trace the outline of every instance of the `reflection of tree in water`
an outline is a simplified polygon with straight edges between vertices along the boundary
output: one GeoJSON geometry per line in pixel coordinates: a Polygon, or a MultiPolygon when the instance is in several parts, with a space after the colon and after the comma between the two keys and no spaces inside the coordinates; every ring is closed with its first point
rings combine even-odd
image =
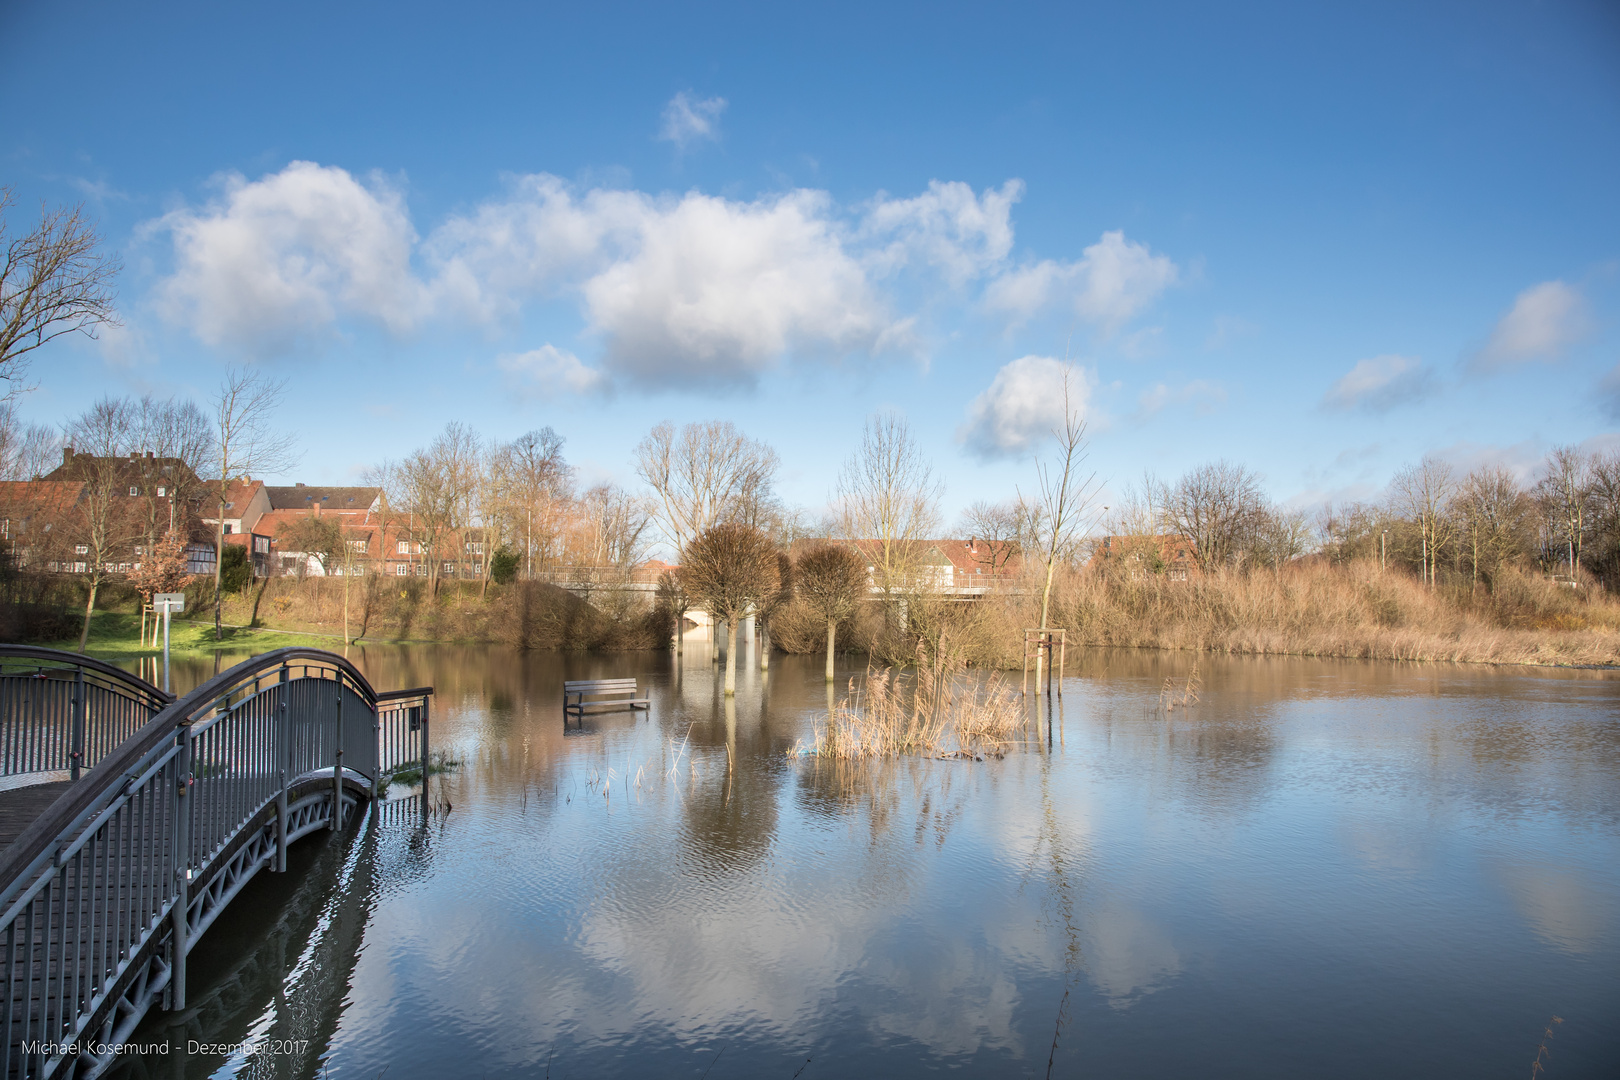
{"type": "Polygon", "coordinates": [[[684,820],[682,842],[703,865],[730,872],[737,872],[765,859],[773,845],[778,827],[778,792],[786,771],[786,763],[756,751],[761,735],[757,714],[749,720],[740,722],[735,698],[725,700],[715,721],[692,724],[689,737],[694,756],[705,756],[709,762],[695,774],[696,782],[683,785],[681,804],[684,820]]]}
{"type": "Polygon", "coordinates": [[[392,803],[384,817],[401,821],[377,823],[375,806],[358,836],[306,842],[293,848],[293,864],[285,876],[261,872],[199,942],[189,961],[188,1009],[181,1013],[151,1012],[131,1043],[170,1042],[171,1055],[120,1059],[110,1077],[173,1078],[208,1075],[219,1067],[213,1058],[189,1058],[184,1051],[188,1040],[229,1043],[247,1040],[294,1040],[301,1052],[277,1055],[259,1054],[239,1063],[234,1075],[254,1077],[315,1077],[319,1072],[342,1014],[363,936],[381,896],[428,873],[427,838],[417,826],[419,810],[414,799],[392,803]]]}

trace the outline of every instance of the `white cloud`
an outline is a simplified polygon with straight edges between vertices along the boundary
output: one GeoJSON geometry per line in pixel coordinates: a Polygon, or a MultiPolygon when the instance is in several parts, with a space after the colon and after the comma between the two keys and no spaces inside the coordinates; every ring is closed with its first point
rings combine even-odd
{"type": "Polygon", "coordinates": [[[1031,355],[1009,362],[998,371],[990,386],[973,400],[968,409],[968,419],[958,432],[958,440],[983,458],[1014,457],[1030,451],[1064,423],[1064,378],[1068,377],[1069,405],[1084,417],[1088,413],[1095,374],[1053,358],[1031,355]]]}
{"type": "Polygon", "coordinates": [[[605,366],[653,385],[750,381],[789,353],[808,355],[877,350],[901,341],[907,328],[887,315],[859,262],[846,251],[830,214],[830,201],[822,192],[799,191],[749,204],[693,193],[671,205],[646,203],[636,226],[636,250],[585,281],[581,287],[591,328],[605,339],[605,366]]]}
{"type": "Polygon", "coordinates": [[[1536,285],[1520,293],[1511,308],[1498,322],[1485,346],[1473,357],[1473,367],[1482,370],[1493,370],[1534,360],[1549,361],[1557,358],[1570,345],[1584,337],[1590,328],[1585,302],[1578,290],[1558,279],[1536,285]]]}
{"type": "Polygon", "coordinates": [[[531,388],[550,393],[564,392],[580,394],[606,389],[609,384],[604,373],[583,363],[575,354],[558,348],[548,343],[537,349],[519,354],[506,354],[498,357],[495,364],[523,388],[531,388]]]}
{"type": "Polygon", "coordinates": [[[1215,350],[1224,348],[1238,340],[1258,332],[1258,326],[1240,317],[1221,314],[1215,317],[1211,330],[1204,343],[1206,349],[1215,350]]]}
{"type": "Polygon", "coordinates": [[[936,268],[954,285],[959,287],[995,268],[1006,259],[1015,241],[1010,208],[1021,199],[1024,189],[1022,181],[1014,179],[977,197],[968,183],[931,181],[927,191],[910,199],[893,199],[881,194],[868,207],[860,229],[861,236],[880,245],[868,258],[875,267],[888,272],[917,259],[936,268]]]}
{"type": "Polygon", "coordinates": [[[1047,305],[1067,299],[1081,318],[1110,336],[1157,299],[1162,292],[1179,279],[1179,269],[1168,256],[1153,254],[1146,245],[1127,240],[1121,230],[1105,232],[1097,243],[1085,248],[1079,261],[1067,262],[1047,260],[1006,272],[990,284],[985,301],[988,308],[1006,314],[1014,325],[1026,321],[1047,305]]]}
{"type": "Polygon", "coordinates": [[[1199,414],[1209,414],[1226,401],[1227,392],[1220,384],[1207,380],[1197,379],[1175,388],[1161,381],[1146,390],[1139,396],[1139,415],[1145,418],[1155,414],[1171,404],[1191,403],[1199,414]]]}
{"type": "Polygon", "coordinates": [[[1324,395],[1322,407],[1335,410],[1359,409],[1371,412],[1383,412],[1400,404],[1419,401],[1433,391],[1432,375],[1419,358],[1386,354],[1361,360],[1324,395]]]}
{"type": "Polygon", "coordinates": [[[716,97],[698,100],[689,92],[683,91],[676,94],[666,105],[663,112],[663,126],[658,137],[662,140],[673,142],[680,151],[697,140],[719,140],[719,117],[728,104],[724,98],[716,97]]]}
{"type": "Polygon", "coordinates": [[[201,210],[179,209],[145,228],[144,233],[169,232],[176,251],[174,273],[160,285],[156,298],[162,315],[189,328],[201,341],[263,355],[282,351],[331,329],[343,313],[369,318],[396,334],[412,330],[427,303],[426,293],[409,268],[415,236],[402,196],[379,175],[363,185],[343,169],[295,160],[280,172],[251,183],[235,173],[223,178],[224,197],[201,210]]]}

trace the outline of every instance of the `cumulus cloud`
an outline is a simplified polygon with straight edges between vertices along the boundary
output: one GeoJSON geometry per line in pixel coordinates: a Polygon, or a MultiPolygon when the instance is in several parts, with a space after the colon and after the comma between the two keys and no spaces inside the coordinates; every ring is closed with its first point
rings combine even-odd
{"type": "Polygon", "coordinates": [[[420,243],[400,190],[383,176],[358,178],[338,167],[295,162],[257,180],[226,176],[214,201],[177,210],[143,227],[143,233],[172,241],[174,263],[154,294],[159,313],[209,343],[267,357],[332,336],[353,320],[368,321],[395,335],[408,335],[430,320],[462,320],[498,332],[519,324],[536,303],[575,305],[591,355],[538,351],[507,354],[507,374],[576,389],[746,385],[789,362],[821,362],[916,349],[915,318],[895,309],[907,275],[931,275],[958,287],[988,283],[1002,309],[1033,310],[1047,299],[1018,300],[1030,280],[1073,303],[1081,316],[1111,332],[1176,279],[1175,264],[1116,232],[1106,234],[1073,263],[1048,262],[1008,272],[1014,237],[1011,210],[1024,191],[1017,179],[980,192],[961,182],[935,181],[914,197],[878,196],[864,204],[839,207],[826,192],[798,189],[749,201],[691,192],[679,196],[573,185],[547,173],[507,177],[502,192],[444,220],[420,243]]]}
{"type": "Polygon", "coordinates": [[[1031,355],[1009,362],[998,371],[990,386],[973,400],[968,409],[968,419],[958,432],[958,440],[979,456],[987,459],[1019,456],[1030,451],[1064,423],[1064,380],[1068,380],[1068,404],[1084,417],[1089,412],[1090,398],[1095,382],[1094,374],[1053,358],[1031,355]]]}
{"type": "Polygon", "coordinates": [[[1485,346],[1471,359],[1475,370],[1494,370],[1531,361],[1550,361],[1559,357],[1567,347],[1584,337],[1590,328],[1585,302],[1578,290],[1562,281],[1554,280],[1533,286],[1520,293],[1511,308],[1498,322],[1485,346]]]}
{"type": "Polygon", "coordinates": [[[1334,410],[1358,409],[1370,412],[1384,412],[1400,404],[1421,400],[1433,391],[1432,375],[1419,358],[1386,354],[1361,360],[1326,393],[1321,403],[1324,408],[1334,410]]]}
{"type": "Polygon", "coordinates": [[[663,112],[663,124],[659,136],[661,140],[673,142],[679,150],[685,150],[691,143],[701,140],[719,140],[719,119],[728,102],[720,97],[697,99],[687,90],[676,94],[666,105],[663,112]]]}
{"type": "Polygon", "coordinates": [[[416,236],[400,193],[379,175],[363,184],[344,170],[296,160],[280,172],[252,182],[235,173],[222,178],[222,196],[202,209],[177,209],[145,228],[144,233],[165,232],[173,236],[175,272],[160,285],[155,301],[166,318],[190,328],[202,341],[260,355],[276,353],[330,330],[344,313],[368,318],[395,334],[412,330],[427,301],[424,288],[411,272],[410,259],[416,236]]]}
{"type": "Polygon", "coordinates": [[[1010,208],[1023,197],[1024,184],[1015,178],[978,196],[967,183],[931,181],[927,191],[910,199],[893,199],[881,194],[869,206],[860,227],[860,236],[878,245],[867,259],[878,268],[887,272],[917,260],[936,268],[957,287],[992,270],[1007,259],[1015,239],[1010,208]]]}
{"type": "Polygon", "coordinates": [[[1160,294],[1179,279],[1179,268],[1168,256],[1153,254],[1146,245],[1127,240],[1122,230],[1106,231],[1097,243],[1085,248],[1080,259],[1072,262],[1046,260],[1005,272],[992,282],[985,296],[986,307],[1006,315],[1015,326],[1049,305],[1067,300],[1080,317],[1110,335],[1154,302],[1160,294]]]}
{"type": "Polygon", "coordinates": [[[1156,383],[1139,396],[1139,415],[1145,418],[1161,411],[1168,405],[1191,403],[1199,414],[1209,414],[1226,401],[1227,392],[1220,384],[1207,380],[1199,379],[1190,381],[1178,387],[1173,387],[1163,382],[1156,383]]]}
{"type": "Polygon", "coordinates": [[[648,204],[638,225],[636,250],[585,281],[582,290],[591,327],[604,338],[606,366],[654,385],[750,381],[787,353],[812,354],[878,350],[903,338],[906,327],[887,315],[858,260],[847,252],[829,216],[829,200],[823,193],[796,191],[777,198],[745,203],[692,193],[670,206],[648,204]]]}
{"type": "Polygon", "coordinates": [[[521,388],[553,393],[564,392],[580,394],[607,389],[608,381],[604,373],[583,363],[575,354],[558,348],[548,343],[537,349],[517,354],[506,354],[498,357],[495,364],[521,388]]]}

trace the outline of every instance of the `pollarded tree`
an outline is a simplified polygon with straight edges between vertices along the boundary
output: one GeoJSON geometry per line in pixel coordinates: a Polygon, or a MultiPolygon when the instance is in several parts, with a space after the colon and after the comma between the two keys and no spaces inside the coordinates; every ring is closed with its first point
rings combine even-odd
{"type": "Polygon", "coordinates": [[[661,572],[657,582],[655,603],[658,610],[665,613],[670,621],[676,652],[683,652],[683,626],[686,613],[692,606],[680,568],[661,572]]]}
{"type": "Polygon", "coordinates": [[[689,595],[702,604],[712,617],[726,621],[728,634],[724,689],[727,696],[735,695],[737,628],[740,621],[780,585],[775,548],[769,538],[759,529],[739,523],[722,523],[706,530],[687,544],[681,574],[689,595]]]}
{"type": "Polygon", "coordinates": [[[795,570],[797,596],[827,622],[826,682],[834,680],[834,660],[837,623],[852,614],[859,598],[867,592],[868,586],[864,563],[853,551],[840,545],[824,544],[805,553],[798,559],[795,570]]]}

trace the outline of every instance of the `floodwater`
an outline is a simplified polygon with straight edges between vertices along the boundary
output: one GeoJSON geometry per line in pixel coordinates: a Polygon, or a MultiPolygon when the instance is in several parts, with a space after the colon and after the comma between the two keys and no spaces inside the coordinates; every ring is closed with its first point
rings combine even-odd
{"type": "MultiPolygon", "coordinates": [[[[724,703],[705,643],[695,639],[679,666],[671,655],[563,656],[461,646],[350,650],[379,689],[435,685],[432,744],[461,765],[433,783],[425,828],[413,798],[376,806],[362,828],[297,844],[290,874],[261,873],[195,948],[186,1013],[149,1015],[134,1042],[170,1041],[172,1053],[126,1058],[114,1075],[137,1077],[770,1077],[1051,1076],[1186,1077],[1499,1077],[1528,1075],[1539,1050],[1550,1078],[1612,1076],[1620,1069],[1620,678],[1617,673],[1201,657],[1199,702],[1167,712],[1159,706],[1167,677],[1184,689],[1193,655],[1073,650],[1053,733],[987,761],[905,759],[845,770],[788,755],[828,707],[818,659],[775,657],[767,678],[747,659],[734,705],[724,703]],[[561,680],[630,675],[650,691],[651,714],[608,713],[564,729],[561,680]]],[[[213,665],[178,666],[177,690],[196,684],[213,665]]]]}

